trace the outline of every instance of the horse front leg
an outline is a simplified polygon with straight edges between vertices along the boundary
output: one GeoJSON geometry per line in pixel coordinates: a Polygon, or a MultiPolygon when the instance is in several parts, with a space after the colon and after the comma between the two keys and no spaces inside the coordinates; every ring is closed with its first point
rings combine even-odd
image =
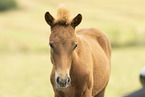
{"type": "Polygon", "coordinates": [[[87,79],[88,79],[90,80],[86,80],[86,84],[84,86],[85,91],[84,89],[81,97],[92,97],[92,93],[93,85],[93,76],[92,75],[94,74],[90,74],[87,79]]]}
{"type": "Polygon", "coordinates": [[[83,92],[82,97],[92,97],[92,89],[87,89],[83,92]]]}

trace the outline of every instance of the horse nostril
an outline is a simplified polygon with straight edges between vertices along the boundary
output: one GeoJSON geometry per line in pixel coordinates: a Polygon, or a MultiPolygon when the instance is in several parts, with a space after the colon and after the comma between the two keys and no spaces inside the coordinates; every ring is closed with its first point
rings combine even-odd
{"type": "Polygon", "coordinates": [[[70,77],[67,77],[67,84],[69,84],[71,80],[70,77]]]}
{"type": "Polygon", "coordinates": [[[57,77],[57,80],[56,80],[59,85],[60,82],[60,77],[57,77]]]}

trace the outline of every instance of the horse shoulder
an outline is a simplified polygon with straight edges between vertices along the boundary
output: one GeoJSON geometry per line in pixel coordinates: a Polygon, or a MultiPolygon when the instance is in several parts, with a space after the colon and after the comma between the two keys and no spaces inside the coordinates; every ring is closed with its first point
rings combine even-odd
{"type": "Polygon", "coordinates": [[[90,37],[94,40],[96,40],[102,48],[108,58],[110,59],[111,55],[111,46],[110,42],[108,38],[104,32],[96,28],[91,28],[87,29],[81,29],[77,31],[77,34],[87,37],[87,38],[90,37]]]}

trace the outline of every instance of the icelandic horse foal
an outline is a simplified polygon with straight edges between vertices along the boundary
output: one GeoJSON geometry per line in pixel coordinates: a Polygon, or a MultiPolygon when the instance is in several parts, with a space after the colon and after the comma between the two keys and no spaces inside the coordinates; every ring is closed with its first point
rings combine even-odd
{"type": "Polygon", "coordinates": [[[51,29],[51,34],[49,40],[50,49],[51,55],[51,61],[53,65],[53,66],[50,79],[52,84],[55,95],[55,97],[93,97],[91,96],[98,97],[104,97],[104,92],[108,82],[110,74],[110,66],[111,48],[110,43],[107,37],[101,30],[93,28],[86,29],[82,29],[77,31],[75,31],[75,27],[79,25],[82,19],[82,15],[78,14],[76,17],[71,20],[69,18],[69,12],[66,8],[62,7],[59,7],[57,13],[57,17],[56,19],[48,12],[45,13],[45,18],[46,22],[50,25],[51,29]]]}

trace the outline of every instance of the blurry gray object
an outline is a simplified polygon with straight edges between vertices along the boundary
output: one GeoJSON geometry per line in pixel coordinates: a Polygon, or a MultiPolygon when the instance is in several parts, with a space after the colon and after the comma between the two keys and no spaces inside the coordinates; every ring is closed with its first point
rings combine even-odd
{"type": "Polygon", "coordinates": [[[141,70],[140,75],[140,80],[143,87],[144,88],[142,88],[139,90],[129,94],[130,95],[122,96],[125,97],[145,97],[145,67],[141,70]]]}
{"type": "Polygon", "coordinates": [[[143,87],[145,86],[145,67],[141,70],[140,75],[140,80],[143,87]]]}

